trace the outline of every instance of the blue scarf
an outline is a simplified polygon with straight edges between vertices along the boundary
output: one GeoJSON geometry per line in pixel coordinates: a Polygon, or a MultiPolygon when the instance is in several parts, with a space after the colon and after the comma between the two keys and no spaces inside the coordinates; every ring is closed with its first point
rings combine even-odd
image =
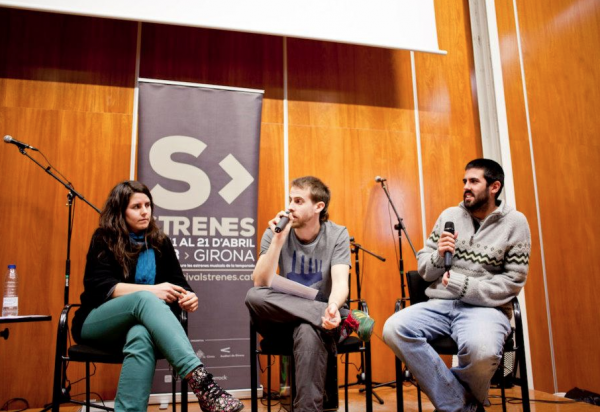
{"type": "Polygon", "coordinates": [[[143,234],[138,235],[134,233],[130,233],[130,238],[132,242],[138,245],[145,245],[145,249],[139,254],[135,274],[135,284],[146,284],[153,285],[155,284],[156,270],[155,254],[152,248],[149,249],[145,243],[145,235],[143,234]]]}

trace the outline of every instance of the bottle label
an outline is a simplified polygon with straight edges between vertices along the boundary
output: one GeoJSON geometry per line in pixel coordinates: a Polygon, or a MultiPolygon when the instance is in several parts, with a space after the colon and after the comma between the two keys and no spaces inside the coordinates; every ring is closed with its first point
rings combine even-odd
{"type": "Polygon", "coordinates": [[[17,307],[18,305],[18,297],[4,297],[3,300],[3,307],[17,307]]]}

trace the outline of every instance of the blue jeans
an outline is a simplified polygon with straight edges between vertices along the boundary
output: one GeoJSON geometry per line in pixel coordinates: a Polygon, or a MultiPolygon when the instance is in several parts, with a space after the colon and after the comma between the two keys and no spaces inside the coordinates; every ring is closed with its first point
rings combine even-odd
{"type": "Polygon", "coordinates": [[[121,348],[125,356],[121,371],[115,403],[115,411],[120,412],[127,411],[146,412],[152,381],[154,375],[157,351],[162,354],[175,369],[180,376],[185,376],[201,365],[181,325],[166,303],[150,292],[141,291],[109,300],[91,312],[84,322],[81,335],[87,344],[121,348]]]}
{"type": "Polygon", "coordinates": [[[444,412],[475,411],[478,404],[482,404],[486,401],[491,379],[500,362],[504,343],[511,330],[509,319],[500,309],[474,306],[455,300],[432,299],[428,301],[410,306],[396,313],[387,320],[383,333],[384,341],[405,364],[416,378],[422,388],[437,409],[444,412]],[[458,367],[448,369],[442,359],[427,342],[445,335],[451,336],[458,345],[458,367]]]}

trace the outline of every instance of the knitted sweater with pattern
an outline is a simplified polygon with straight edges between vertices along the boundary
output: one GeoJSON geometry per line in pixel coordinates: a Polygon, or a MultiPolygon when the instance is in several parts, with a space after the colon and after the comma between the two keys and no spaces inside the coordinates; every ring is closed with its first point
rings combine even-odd
{"type": "Polygon", "coordinates": [[[473,218],[462,202],[456,207],[449,208],[442,212],[424,248],[417,253],[419,273],[426,281],[433,282],[426,291],[427,297],[441,299],[455,299],[475,306],[500,307],[510,316],[510,300],[519,293],[526,281],[531,247],[531,238],[528,223],[524,215],[502,201],[498,207],[483,220],[477,230],[473,218]],[[439,240],[445,224],[448,220],[454,222],[457,237],[448,286],[444,286],[442,282],[444,272],[444,259],[439,254],[437,249],[439,240]]]}

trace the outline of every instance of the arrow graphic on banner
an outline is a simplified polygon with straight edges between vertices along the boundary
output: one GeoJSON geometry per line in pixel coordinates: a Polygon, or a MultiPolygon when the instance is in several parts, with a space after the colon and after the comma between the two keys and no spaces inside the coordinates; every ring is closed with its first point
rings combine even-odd
{"type": "Polygon", "coordinates": [[[250,173],[245,169],[233,155],[230,154],[222,160],[219,164],[232,179],[228,184],[219,191],[219,193],[226,202],[230,204],[246,189],[253,183],[254,179],[250,173]]]}

